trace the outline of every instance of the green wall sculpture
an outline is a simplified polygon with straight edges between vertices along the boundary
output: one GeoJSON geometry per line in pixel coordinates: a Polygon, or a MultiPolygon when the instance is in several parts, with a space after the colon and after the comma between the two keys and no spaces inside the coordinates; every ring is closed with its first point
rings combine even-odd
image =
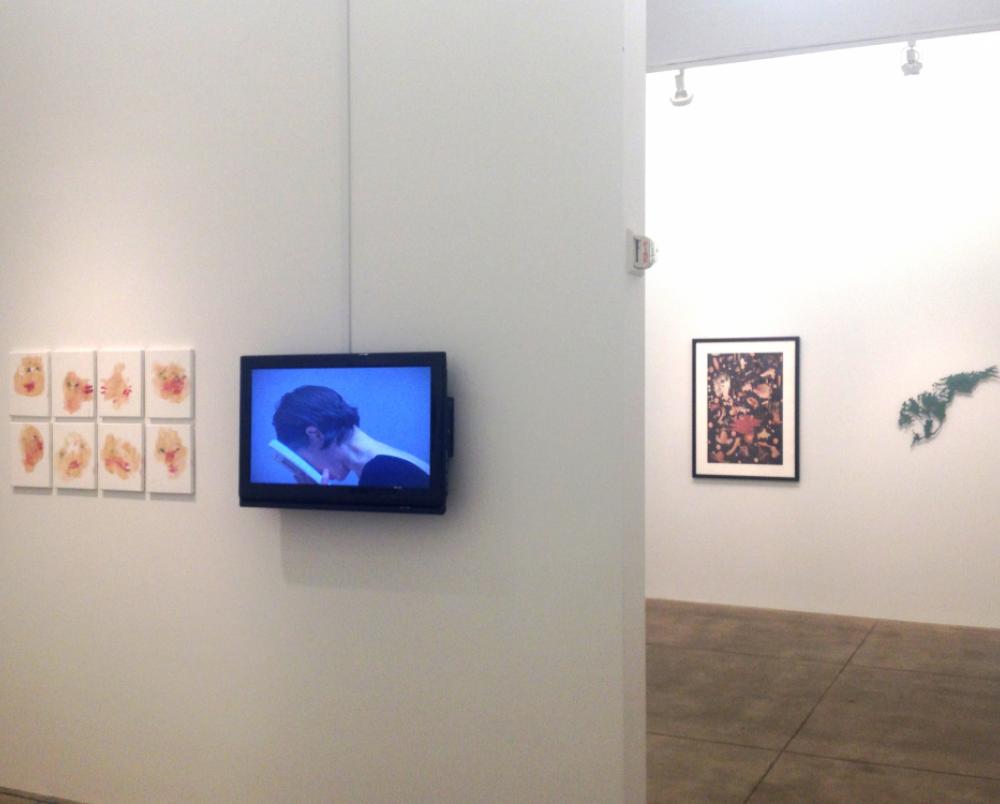
{"type": "Polygon", "coordinates": [[[938,435],[946,418],[946,412],[957,394],[970,394],[982,382],[998,378],[998,367],[995,365],[981,371],[966,372],[949,375],[934,383],[931,390],[910,398],[901,405],[898,424],[901,429],[912,428],[913,439],[910,446],[928,441],[938,435]]]}

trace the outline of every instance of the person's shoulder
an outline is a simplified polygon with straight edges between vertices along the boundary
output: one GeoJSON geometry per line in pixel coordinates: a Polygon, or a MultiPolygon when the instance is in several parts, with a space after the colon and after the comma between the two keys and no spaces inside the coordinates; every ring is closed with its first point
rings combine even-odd
{"type": "Polygon", "coordinates": [[[429,475],[413,463],[404,459],[388,455],[378,455],[370,460],[365,466],[359,479],[359,485],[390,487],[396,486],[411,487],[425,487],[429,485],[429,475]]]}

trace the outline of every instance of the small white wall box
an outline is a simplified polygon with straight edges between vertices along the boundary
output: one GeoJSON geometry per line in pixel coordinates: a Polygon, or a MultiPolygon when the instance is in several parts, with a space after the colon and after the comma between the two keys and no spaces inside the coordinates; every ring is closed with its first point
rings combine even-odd
{"type": "Polygon", "coordinates": [[[633,267],[637,270],[647,270],[655,264],[656,260],[656,246],[652,239],[641,235],[633,235],[634,253],[633,267]]]}

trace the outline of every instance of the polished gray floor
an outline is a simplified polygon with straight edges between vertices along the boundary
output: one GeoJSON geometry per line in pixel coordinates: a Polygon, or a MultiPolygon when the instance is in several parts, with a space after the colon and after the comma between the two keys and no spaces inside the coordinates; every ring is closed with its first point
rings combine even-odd
{"type": "Polygon", "coordinates": [[[1000,630],[938,626],[667,601],[647,602],[647,705],[649,804],[772,804],[776,803],[845,804],[1000,802],[1000,630]]]}

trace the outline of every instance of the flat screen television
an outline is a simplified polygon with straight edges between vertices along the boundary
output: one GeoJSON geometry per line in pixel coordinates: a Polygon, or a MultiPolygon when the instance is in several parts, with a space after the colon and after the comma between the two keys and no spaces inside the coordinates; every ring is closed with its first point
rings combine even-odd
{"type": "Polygon", "coordinates": [[[453,454],[453,403],[447,393],[446,354],[441,352],[405,353],[245,356],[241,358],[240,468],[239,492],[241,506],[428,513],[444,514],[446,506],[448,458],[453,454]]]}

